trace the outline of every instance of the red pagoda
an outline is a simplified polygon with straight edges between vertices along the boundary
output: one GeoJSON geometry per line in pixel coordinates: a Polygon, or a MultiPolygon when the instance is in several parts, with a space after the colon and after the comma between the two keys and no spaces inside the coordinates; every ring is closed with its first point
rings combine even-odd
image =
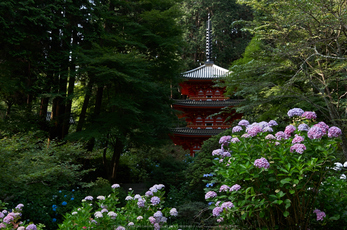
{"type": "Polygon", "coordinates": [[[207,60],[204,65],[194,69],[182,73],[182,77],[185,79],[180,85],[181,90],[179,92],[187,98],[183,100],[176,100],[172,107],[181,112],[178,118],[184,118],[188,126],[173,129],[171,138],[173,139],[174,144],[181,145],[185,150],[189,149],[191,156],[194,156],[200,149],[203,142],[212,136],[220,133],[229,128],[235,119],[240,119],[242,115],[240,114],[218,114],[222,108],[235,106],[241,101],[227,98],[224,95],[225,88],[214,87],[213,81],[217,79],[221,79],[228,74],[228,70],[216,65],[210,60],[211,48],[211,31],[210,18],[207,23],[206,44],[206,56],[207,60]],[[227,116],[229,118],[227,122],[226,121],[227,116]],[[210,116],[217,113],[218,115],[210,116]]]}

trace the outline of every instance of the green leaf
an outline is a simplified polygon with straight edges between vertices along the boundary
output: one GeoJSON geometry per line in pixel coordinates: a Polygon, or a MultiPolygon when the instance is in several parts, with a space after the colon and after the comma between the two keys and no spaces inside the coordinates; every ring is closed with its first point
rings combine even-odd
{"type": "Polygon", "coordinates": [[[283,213],[284,217],[285,217],[289,216],[289,212],[287,211],[286,211],[283,213]]]}
{"type": "Polygon", "coordinates": [[[275,181],[277,180],[273,177],[270,177],[268,180],[271,182],[275,181]]]}
{"type": "Polygon", "coordinates": [[[290,195],[291,194],[294,194],[295,192],[295,190],[289,190],[290,195]]]}

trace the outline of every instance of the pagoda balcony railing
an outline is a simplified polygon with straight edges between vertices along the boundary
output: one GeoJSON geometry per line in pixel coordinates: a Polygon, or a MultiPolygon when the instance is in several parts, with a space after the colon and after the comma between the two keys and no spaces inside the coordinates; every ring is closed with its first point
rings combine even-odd
{"type": "Polygon", "coordinates": [[[227,129],[231,127],[230,125],[215,125],[211,126],[199,125],[187,125],[188,128],[195,129],[227,129]]]}
{"type": "Polygon", "coordinates": [[[187,98],[191,100],[196,100],[201,101],[199,100],[206,101],[217,101],[215,100],[221,101],[228,100],[229,98],[221,96],[217,97],[219,96],[205,97],[207,96],[195,96],[187,98]]]}

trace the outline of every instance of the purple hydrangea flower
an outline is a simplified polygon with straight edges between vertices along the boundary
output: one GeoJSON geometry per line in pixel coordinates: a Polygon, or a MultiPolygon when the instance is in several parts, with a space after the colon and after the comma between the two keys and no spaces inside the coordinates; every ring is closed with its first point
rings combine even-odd
{"type": "Polygon", "coordinates": [[[112,189],[119,188],[121,186],[118,184],[113,184],[111,187],[112,189]]]}
{"type": "Polygon", "coordinates": [[[153,196],[151,199],[151,203],[154,205],[156,205],[160,203],[160,198],[156,196],[153,196]]]}
{"type": "Polygon", "coordinates": [[[309,119],[316,119],[317,117],[316,113],[315,112],[308,111],[304,112],[301,116],[304,118],[309,119]]]}
{"type": "Polygon", "coordinates": [[[286,126],[284,133],[288,136],[290,136],[296,129],[296,127],[292,125],[287,125],[289,126],[286,126]]]}
{"type": "Polygon", "coordinates": [[[220,223],[224,221],[224,218],[222,217],[216,220],[218,221],[216,222],[220,223]]]}
{"type": "Polygon", "coordinates": [[[128,201],[130,200],[133,200],[133,197],[129,196],[128,196],[124,199],[128,201]]]}
{"type": "Polygon", "coordinates": [[[213,156],[218,155],[222,155],[223,152],[225,152],[221,149],[215,149],[217,150],[213,150],[212,155],[213,156]]]}
{"type": "Polygon", "coordinates": [[[300,136],[296,134],[292,141],[292,144],[298,143],[302,143],[300,142],[304,141],[304,137],[300,136]]]}
{"type": "Polygon", "coordinates": [[[122,226],[118,226],[116,230],[127,230],[122,226]]]}
{"type": "Polygon", "coordinates": [[[175,209],[177,208],[172,208],[170,211],[170,215],[173,216],[177,216],[178,214],[177,210],[175,209]]]}
{"type": "Polygon", "coordinates": [[[327,132],[329,128],[329,127],[326,123],[322,122],[320,122],[314,126],[318,126],[324,130],[324,132],[327,132]]]}
{"type": "Polygon", "coordinates": [[[304,112],[301,108],[294,108],[290,110],[289,110],[287,114],[289,117],[297,116],[301,116],[304,112]]]}
{"type": "Polygon", "coordinates": [[[1,211],[0,214],[0,219],[4,218],[4,215],[1,211]]]}
{"type": "Polygon", "coordinates": [[[270,120],[268,123],[269,126],[277,126],[278,125],[276,121],[274,120],[270,120]]]}
{"type": "Polygon", "coordinates": [[[206,200],[210,198],[216,197],[217,195],[217,193],[213,191],[210,191],[205,194],[205,198],[206,200]]]}
{"type": "Polygon", "coordinates": [[[154,223],[153,228],[154,226],[154,230],[160,230],[160,226],[159,223],[154,223]]]}
{"type": "Polygon", "coordinates": [[[145,196],[150,197],[148,196],[153,196],[153,192],[151,191],[147,191],[145,194],[145,196]]]}
{"type": "Polygon", "coordinates": [[[226,151],[222,153],[221,156],[224,157],[231,157],[231,156],[230,152],[226,151]]]}
{"type": "Polygon", "coordinates": [[[267,140],[277,139],[276,138],[274,135],[270,134],[269,134],[264,138],[267,140]]]}
{"type": "Polygon", "coordinates": [[[115,219],[117,216],[117,214],[115,212],[111,211],[107,214],[107,215],[111,217],[111,219],[115,219]]]}
{"type": "Polygon", "coordinates": [[[320,126],[316,125],[314,125],[308,132],[307,134],[310,139],[318,139],[322,138],[325,134],[325,132],[320,126]]]}
{"type": "Polygon", "coordinates": [[[250,134],[246,133],[244,134],[240,137],[246,138],[250,138],[252,136],[250,134]]]}
{"type": "Polygon", "coordinates": [[[229,201],[230,202],[224,202],[221,206],[221,208],[229,209],[233,207],[234,207],[233,203],[229,201]]]}
{"type": "Polygon", "coordinates": [[[103,216],[102,212],[98,211],[97,212],[96,211],[94,215],[95,217],[96,218],[102,218],[103,216]]]}
{"type": "Polygon", "coordinates": [[[301,124],[298,126],[298,130],[301,131],[308,131],[310,129],[308,125],[306,124],[301,124]]]}
{"type": "Polygon", "coordinates": [[[237,124],[240,126],[248,126],[249,124],[250,123],[246,120],[242,120],[237,124]]]}
{"type": "Polygon", "coordinates": [[[231,139],[231,143],[241,142],[240,141],[236,136],[235,138],[233,138],[231,139]]]}
{"type": "Polygon", "coordinates": [[[219,192],[226,191],[228,191],[230,187],[226,185],[222,185],[220,188],[219,192]]]}
{"type": "Polygon", "coordinates": [[[212,212],[213,214],[213,216],[219,216],[220,214],[223,210],[223,208],[221,207],[215,207],[212,212]]]}
{"type": "Polygon", "coordinates": [[[255,137],[258,133],[261,133],[263,129],[259,126],[258,125],[254,125],[256,126],[252,126],[250,129],[249,128],[247,132],[250,136],[251,134],[251,137],[255,137]]]}
{"type": "Polygon", "coordinates": [[[85,200],[92,201],[93,199],[93,197],[92,196],[88,196],[84,198],[85,200]]]}
{"type": "Polygon", "coordinates": [[[232,137],[230,136],[222,136],[219,141],[219,144],[228,144],[230,141],[232,137]]]}
{"type": "Polygon", "coordinates": [[[290,152],[293,152],[294,150],[298,153],[302,154],[305,149],[306,151],[306,146],[303,144],[296,144],[292,146],[291,145],[290,152]]]}
{"type": "Polygon", "coordinates": [[[232,191],[237,191],[242,188],[241,187],[241,186],[237,184],[233,185],[230,189],[230,193],[232,191]]]}
{"type": "Polygon", "coordinates": [[[153,216],[153,217],[158,218],[163,216],[162,212],[160,211],[158,211],[154,213],[153,216]]]}
{"type": "Polygon", "coordinates": [[[263,157],[259,159],[257,159],[255,160],[254,165],[255,166],[259,168],[263,168],[268,169],[270,166],[269,162],[264,158],[263,157]]]}
{"type": "Polygon", "coordinates": [[[239,132],[243,130],[241,126],[236,126],[232,128],[232,133],[234,133],[239,132]]]}
{"type": "Polygon", "coordinates": [[[15,209],[21,210],[24,206],[23,204],[18,204],[15,209]]]}
{"type": "Polygon", "coordinates": [[[145,207],[145,200],[144,200],[140,198],[140,200],[139,198],[137,204],[139,208],[144,207],[145,207]]]}
{"type": "Polygon", "coordinates": [[[277,140],[286,139],[286,136],[284,132],[282,131],[280,131],[275,134],[275,135],[277,139],[277,140]]]}
{"type": "Polygon", "coordinates": [[[267,126],[263,128],[262,132],[273,132],[273,129],[269,126],[267,126]]]}
{"type": "Polygon", "coordinates": [[[35,224],[31,224],[27,226],[26,229],[27,230],[37,230],[37,228],[35,224]]]}
{"type": "Polygon", "coordinates": [[[6,228],[6,225],[4,223],[0,223],[0,228],[6,228]]]}
{"type": "Polygon", "coordinates": [[[325,212],[318,210],[320,209],[316,209],[312,212],[315,213],[316,213],[317,217],[317,221],[319,221],[323,220],[324,216],[325,218],[326,216],[325,212]]]}
{"type": "Polygon", "coordinates": [[[336,137],[340,136],[342,133],[341,129],[337,127],[333,126],[329,128],[328,132],[328,136],[329,138],[336,137]]]}

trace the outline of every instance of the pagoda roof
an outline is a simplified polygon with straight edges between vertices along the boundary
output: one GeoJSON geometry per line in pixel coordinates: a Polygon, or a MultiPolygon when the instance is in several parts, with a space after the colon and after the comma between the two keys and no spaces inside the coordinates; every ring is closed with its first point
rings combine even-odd
{"type": "Polygon", "coordinates": [[[174,135],[185,136],[206,136],[208,137],[216,135],[222,132],[226,131],[226,129],[193,129],[185,127],[181,128],[177,128],[171,129],[171,130],[174,135]]]}
{"type": "Polygon", "coordinates": [[[214,62],[206,62],[205,64],[200,66],[196,68],[182,73],[182,76],[185,78],[189,79],[204,80],[211,79],[215,79],[227,76],[229,71],[228,70],[214,64],[212,63],[214,62]]]}
{"type": "Polygon", "coordinates": [[[233,106],[237,105],[243,101],[242,99],[228,99],[224,100],[215,101],[211,101],[203,100],[205,101],[195,100],[175,100],[174,103],[175,101],[174,105],[190,107],[222,107],[233,106]]]}

